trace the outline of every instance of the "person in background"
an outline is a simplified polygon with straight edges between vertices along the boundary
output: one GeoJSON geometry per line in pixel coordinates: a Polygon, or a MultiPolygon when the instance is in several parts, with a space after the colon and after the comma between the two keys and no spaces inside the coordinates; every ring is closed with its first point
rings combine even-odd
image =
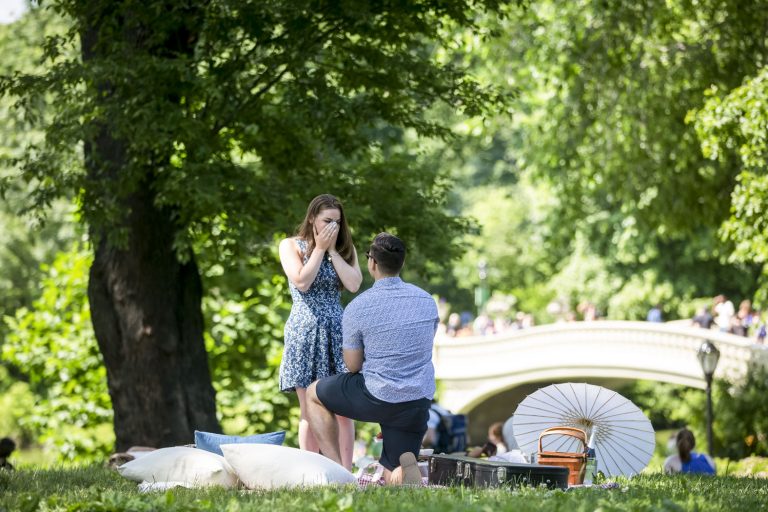
{"type": "Polygon", "coordinates": [[[451,412],[438,404],[436,400],[433,398],[430,406],[427,424],[427,430],[423,438],[422,445],[425,448],[434,448],[438,445],[439,427],[443,416],[451,415],[451,412]]]}
{"type": "Polygon", "coordinates": [[[583,321],[594,321],[598,319],[598,315],[596,305],[589,301],[584,301],[577,305],[577,312],[582,315],[583,321]]]}
{"type": "Polygon", "coordinates": [[[691,323],[695,326],[706,329],[710,329],[714,321],[712,316],[709,312],[706,307],[702,307],[697,310],[696,314],[693,318],[691,323]]]}
{"type": "Polygon", "coordinates": [[[494,334],[494,325],[492,319],[485,313],[480,313],[476,318],[473,323],[473,333],[476,335],[487,335],[494,334]]]}
{"type": "Polygon", "coordinates": [[[714,475],[716,471],[714,462],[709,455],[692,451],[695,446],[695,438],[692,432],[686,428],[682,428],[676,435],[676,446],[678,453],[667,458],[664,463],[664,471],[668,474],[682,473],[714,475]]]}
{"type": "Polygon", "coordinates": [[[647,314],[646,320],[649,322],[654,322],[659,323],[663,322],[663,318],[661,306],[660,304],[656,304],[650,308],[647,314]]]}
{"type": "MultiPolygon", "coordinates": [[[[298,438],[300,449],[317,452],[320,448],[307,420],[306,388],[317,379],[346,372],[342,350],[342,320],[343,310],[340,300],[342,288],[355,293],[363,280],[348,224],[340,201],[329,193],[315,197],[310,203],[304,219],[297,229],[296,235],[282,240],[279,246],[280,261],[288,279],[292,302],[292,308],[284,329],[284,349],[279,372],[280,391],[297,393],[300,409],[298,438]]],[[[343,464],[347,469],[351,469],[354,441],[354,424],[352,420],[338,415],[338,431],[343,464]]]]}
{"type": "Polygon", "coordinates": [[[732,328],[731,333],[747,337],[756,321],[755,313],[752,308],[751,300],[743,300],[740,304],[739,308],[735,316],[731,319],[732,328]]]}
{"type": "Polygon", "coordinates": [[[449,315],[447,323],[447,328],[446,332],[448,336],[455,337],[458,333],[462,326],[461,323],[461,319],[459,313],[454,312],[449,315]]]}
{"type": "Polygon", "coordinates": [[[726,296],[721,294],[715,297],[714,300],[713,310],[714,322],[718,327],[721,332],[728,332],[731,327],[731,319],[735,313],[734,305],[726,296]]]}
{"type": "Polygon", "coordinates": [[[489,428],[488,432],[489,440],[495,444],[496,448],[496,453],[499,454],[507,452],[508,448],[504,439],[503,432],[503,422],[494,422],[489,428]]]}
{"type": "Polygon", "coordinates": [[[512,415],[503,423],[502,431],[504,443],[508,451],[515,450],[519,449],[517,442],[514,435],[514,415],[512,415]]]}
{"type": "Polygon", "coordinates": [[[473,457],[488,457],[504,453],[508,451],[503,436],[503,422],[495,422],[488,428],[488,438],[486,442],[483,446],[474,448],[468,452],[468,456],[473,457]]]}
{"type": "Polygon", "coordinates": [[[0,470],[12,470],[14,469],[13,465],[9,463],[7,459],[8,459],[16,447],[15,442],[11,439],[7,437],[0,439],[0,470]]]}

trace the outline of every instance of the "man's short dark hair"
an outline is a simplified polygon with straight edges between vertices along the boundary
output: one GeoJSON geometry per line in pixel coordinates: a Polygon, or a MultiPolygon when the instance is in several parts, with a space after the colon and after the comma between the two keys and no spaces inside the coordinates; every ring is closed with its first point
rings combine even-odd
{"type": "Polygon", "coordinates": [[[390,275],[398,275],[402,268],[405,260],[406,252],[406,247],[402,240],[395,236],[385,232],[376,235],[370,247],[369,253],[380,268],[383,274],[390,275]]]}

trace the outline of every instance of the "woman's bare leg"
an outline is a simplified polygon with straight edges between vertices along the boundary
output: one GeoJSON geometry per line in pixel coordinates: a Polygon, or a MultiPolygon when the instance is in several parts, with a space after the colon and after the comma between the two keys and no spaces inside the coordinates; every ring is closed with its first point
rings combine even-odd
{"type": "Polygon", "coordinates": [[[306,388],[298,388],[297,386],[296,390],[300,406],[300,418],[298,435],[299,439],[299,447],[303,450],[319,453],[319,446],[312,432],[307,418],[306,407],[306,388]]]}

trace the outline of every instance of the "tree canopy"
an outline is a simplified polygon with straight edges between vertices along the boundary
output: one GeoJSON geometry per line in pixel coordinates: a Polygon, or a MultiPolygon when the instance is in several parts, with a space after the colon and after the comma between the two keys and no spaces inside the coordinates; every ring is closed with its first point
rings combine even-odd
{"type": "Polygon", "coordinates": [[[447,40],[455,26],[472,25],[476,9],[499,9],[499,2],[411,2],[391,5],[372,2],[249,2],[245,1],[161,2],[52,2],[48,4],[72,21],[70,33],[47,41],[45,74],[18,74],[3,81],[3,90],[29,99],[32,93],[53,92],[47,104],[22,103],[27,113],[48,120],[45,143],[31,144],[18,161],[24,180],[34,185],[33,198],[39,206],[58,194],[76,194],[84,217],[91,227],[110,226],[110,235],[119,240],[122,199],[147,184],[149,171],[158,207],[170,208],[177,226],[174,243],[181,257],[200,237],[210,238],[217,247],[250,251],[250,243],[268,241],[277,228],[290,232],[310,195],[330,189],[357,209],[356,225],[366,235],[385,226],[408,225],[416,218],[443,229],[424,230],[415,246],[442,244],[441,233],[455,233],[461,222],[444,215],[439,207],[441,182],[434,170],[418,165],[418,154],[398,143],[415,135],[449,137],[450,129],[424,114],[438,101],[473,116],[498,105],[502,95],[479,85],[450,59],[450,51],[440,60],[440,41],[447,40]],[[110,120],[110,134],[124,143],[124,164],[115,180],[86,174],[79,155],[101,118],[110,120]],[[98,55],[81,62],[77,30],[92,30],[98,55]],[[192,37],[192,49],[186,53],[172,46],[159,48],[168,37],[192,37]],[[136,31],[135,38],[120,38],[120,30],[136,31]],[[388,201],[369,200],[384,192],[388,201]]]}
{"type": "MultiPolygon", "coordinates": [[[[275,235],[292,231],[311,196],[330,190],[347,202],[360,241],[385,228],[397,232],[413,250],[412,268],[425,269],[428,260],[447,261],[459,251],[453,240],[466,226],[443,209],[447,173],[433,160],[422,158],[416,142],[422,138],[451,139],[450,126],[430,113],[438,104],[472,117],[502,106],[505,94],[475,82],[451,57],[452,35],[461,27],[472,29],[479,11],[499,12],[501,2],[431,1],[394,3],[218,0],[180,2],[163,0],[78,2],[59,0],[49,4],[70,29],[43,43],[43,71],[15,70],[0,81],[0,91],[15,97],[22,119],[44,131],[43,140],[32,140],[8,159],[18,173],[2,177],[6,189],[18,181],[27,185],[33,207],[42,208],[61,195],[75,198],[95,252],[87,283],[91,320],[107,371],[118,449],[141,443],[156,446],[188,442],[192,429],[219,429],[205,343],[201,271],[224,267],[229,273],[253,253],[267,261],[275,235]]],[[[261,288],[234,285],[226,291],[240,301],[261,288]]],[[[279,272],[273,259],[252,281],[268,283],[265,274],[279,272]]],[[[269,354],[270,342],[259,343],[256,328],[253,354],[269,354]]],[[[274,301],[269,293],[248,305],[256,310],[274,301]]]]}
{"type": "Polygon", "coordinates": [[[746,77],[743,84],[723,94],[713,85],[707,92],[709,98],[703,106],[688,117],[694,121],[701,143],[703,154],[714,161],[731,162],[737,154],[740,160],[739,172],[732,193],[731,214],[720,230],[724,239],[732,241],[735,246],[731,258],[736,261],[757,263],[762,267],[761,286],[758,298],[764,305],[768,299],[768,229],[766,213],[768,209],[768,150],[766,146],[766,135],[768,127],[768,68],[764,63],[755,75],[746,77]]]}
{"type": "MultiPolygon", "coordinates": [[[[686,301],[719,293],[750,299],[763,265],[759,253],[763,238],[758,235],[765,209],[758,199],[762,185],[743,172],[735,148],[740,147],[744,157],[764,158],[759,149],[765,117],[759,91],[760,78],[736,90],[743,81],[755,76],[767,61],[765,28],[768,15],[764,2],[702,1],[606,2],[542,0],[505,18],[488,20],[489,30],[505,34],[466,53],[479,75],[495,83],[509,82],[518,92],[511,122],[503,119],[482,125],[473,165],[474,177],[497,177],[489,186],[506,190],[507,199],[488,204],[494,196],[483,196],[480,203],[500,216],[511,215],[512,234],[505,236],[508,259],[495,259],[496,282],[510,291],[525,282],[552,281],[546,296],[574,301],[593,299],[613,318],[642,318],[650,303],[661,302],[672,316],[689,314],[686,301]],[[533,226],[545,250],[534,267],[527,257],[536,252],[526,230],[533,226]],[[573,259],[592,258],[604,276],[601,280],[573,259]],[[533,207],[524,184],[533,182],[537,188],[536,212],[524,210],[533,207]],[[570,283],[580,298],[563,291],[564,282],[570,283]],[[501,176],[517,177],[503,182],[501,176]]],[[[480,236],[480,252],[492,249],[499,230],[480,236]]],[[[534,287],[514,292],[525,300],[539,294],[534,287]]],[[[754,160],[747,170],[754,173],[754,160]]]]}

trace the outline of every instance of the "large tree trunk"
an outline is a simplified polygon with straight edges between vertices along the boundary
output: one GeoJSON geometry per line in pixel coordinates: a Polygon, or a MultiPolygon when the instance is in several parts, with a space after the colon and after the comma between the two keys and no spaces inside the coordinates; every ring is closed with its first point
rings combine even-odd
{"type": "Polygon", "coordinates": [[[203,320],[201,310],[202,289],[198,270],[193,258],[183,264],[178,261],[172,246],[174,231],[168,216],[153,206],[151,193],[146,188],[131,197],[128,225],[129,239],[127,248],[120,249],[110,246],[105,235],[100,237],[91,271],[88,292],[95,334],[107,368],[108,386],[113,405],[117,450],[124,450],[133,445],[160,447],[192,443],[194,429],[219,431],[215,407],[215,393],[212,387],[203,337],[203,320]]]}
{"type": "MultiPolygon", "coordinates": [[[[192,443],[194,429],[220,431],[216,415],[215,400],[203,338],[202,287],[198,269],[192,254],[185,263],[179,261],[173,245],[178,229],[171,209],[158,207],[155,200],[153,162],[164,157],[157,154],[146,156],[146,172],[137,187],[118,200],[123,218],[92,227],[96,255],[90,273],[88,293],[94,331],[107,368],[108,387],[113,405],[117,451],[135,445],[160,447],[192,443]],[[119,244],[112,243],[119,229],[126,234],[119,244]]],[[[86,200],[102,200],[107,205],[114,204],[115,197],[99,197],[98,190],[114,190],[126,165],[128,141],[114,139],[110,124],[113,120],[105,118],[94,122],[95,136],[84,143],[85,166],[89,179],[96,184],[95,191],[86,189],[86,200]]],[[[111,15],[109,3],[92,3],[81,37],[83,61],[109,58],[110,41],[99,41],[101,20],[111,15]]],[[[183,21],[175,31],[168,34],[167,44],[149,51],[167,56],[168,52],[187,53],[193,51],[194,38],[183,21]]],[[[138,44],[143,27],[132,26],[121,31],[106,30],[104,37],[124,37],[129,44],[138,44]]],[[[112,94],[112,85],[106,81],[95,85],[102,96],[112,94]]]]}

